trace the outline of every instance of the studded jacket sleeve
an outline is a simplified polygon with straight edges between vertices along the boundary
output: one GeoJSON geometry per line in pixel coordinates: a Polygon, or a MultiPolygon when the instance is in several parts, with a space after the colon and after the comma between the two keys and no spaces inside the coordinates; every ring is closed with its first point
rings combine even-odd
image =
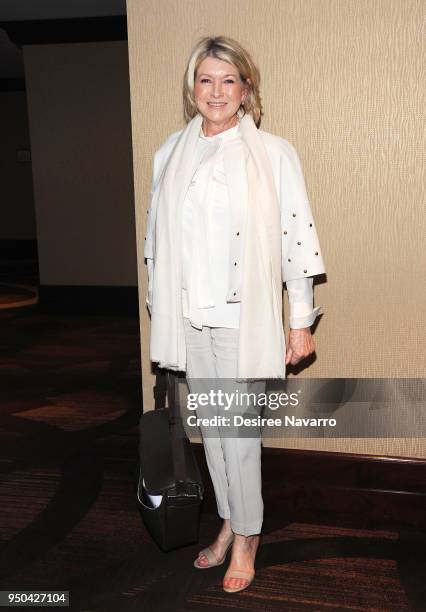
{"type": "Polygon", "coordinates": [[[285,151],[281,158],[281,187],[282,261],[282,270],[283,280],[286,284],[289,303],[289,325],[293,330],[311,326],[314,322],[317,315],[321,313],[321,308],[313,306],[313,276],[324,273],[325,269],[315,225],[307,194],[305,182],[299,157],[293,145],[286,141],[285,151]]]}

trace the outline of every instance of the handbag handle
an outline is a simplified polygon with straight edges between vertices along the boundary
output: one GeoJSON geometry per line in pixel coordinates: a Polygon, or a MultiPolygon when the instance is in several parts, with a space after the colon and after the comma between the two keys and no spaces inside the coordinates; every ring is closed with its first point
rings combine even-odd
{"type": "Polygon", "coordinates": [[[157,367],[156,373],[154,389],[154,409],[157,410],[161,409],[165,407],[167,390],[167,376],[160,371],[157,367]]]}
{"type": "Polygon", "coordinates": [[[187,479],[186,468],[185,446],[188,442],[182,423],[182,419],[180,411],[180,407],[178,383],[178,376],[174,373],[168,370],[166,375],[167,379],[167,390],[169,413],[169,430],[171,438],[171,442],[173,465],[174,476],[177,489],[182,488],[182,483],[187,479]]]}

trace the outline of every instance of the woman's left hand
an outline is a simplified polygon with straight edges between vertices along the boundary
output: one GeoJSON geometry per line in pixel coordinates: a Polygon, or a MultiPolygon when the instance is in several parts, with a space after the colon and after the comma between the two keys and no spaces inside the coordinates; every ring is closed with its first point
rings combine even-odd
{"type": "Polygon", "coordinates": [[[315,347],[314,340],[311,334],[310,327],[297,329],[290,329],[288,347],[286,353],[286,357],[285,364],[295,365],[315,351],[315,347]]]}

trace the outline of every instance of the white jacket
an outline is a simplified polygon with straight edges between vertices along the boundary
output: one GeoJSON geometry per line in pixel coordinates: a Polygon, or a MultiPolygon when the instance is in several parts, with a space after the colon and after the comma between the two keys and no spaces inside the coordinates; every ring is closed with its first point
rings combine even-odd
{"type": "MultiPolygon", "coordinates": [[[[308,198],[303,174],[299,158],[294,146],[285,139],[259,129],[271,163],[275,184],[281,207],[282,267],[282,282],[305,277],[326,273],[317,233],[308,198]]],[[[245,169],[243,159],[231,145],[224,152],[224,166],[229,193],[229,200],[231,208],[232,226],[228,276],[229,282],[228,287],[227,300],[231,302],[239,301],[241,284],[240,272],[241,267],[232,264],[241,259],[241,246],[243,242],[239,233],[244,224],[244,201],[247,182],[244,177],[245,169]]],[[[172,150],[183,130],[179,130],[170,135],[154,155],[153,174],[151,189],[151,199],[172,150]]],[[[151,308],[152,288],[153,246],[153,227],[150,221],[155,216],[149,208],[144,254],[147,260],[149,281],[148,285],[147,306],[151,308]]],[[[194,157],[193,167],[194,173],[200,161],[194,157]]],[[[315,317],[320,311],[320,306],[313,310],[315,317]]],[[[240,142],[234,146],[242,146],[240,142]]]]}

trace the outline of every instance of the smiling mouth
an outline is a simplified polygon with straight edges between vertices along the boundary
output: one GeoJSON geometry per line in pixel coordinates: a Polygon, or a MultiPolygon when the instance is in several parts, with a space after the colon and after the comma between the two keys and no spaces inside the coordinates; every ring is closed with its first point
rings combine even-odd
{"type": "Polygon", "coordinates": [[[220,103],[209,102],[208,105],[213,106],[223,106],[227,103],[224,103],[226,102],[220,103]]]}

